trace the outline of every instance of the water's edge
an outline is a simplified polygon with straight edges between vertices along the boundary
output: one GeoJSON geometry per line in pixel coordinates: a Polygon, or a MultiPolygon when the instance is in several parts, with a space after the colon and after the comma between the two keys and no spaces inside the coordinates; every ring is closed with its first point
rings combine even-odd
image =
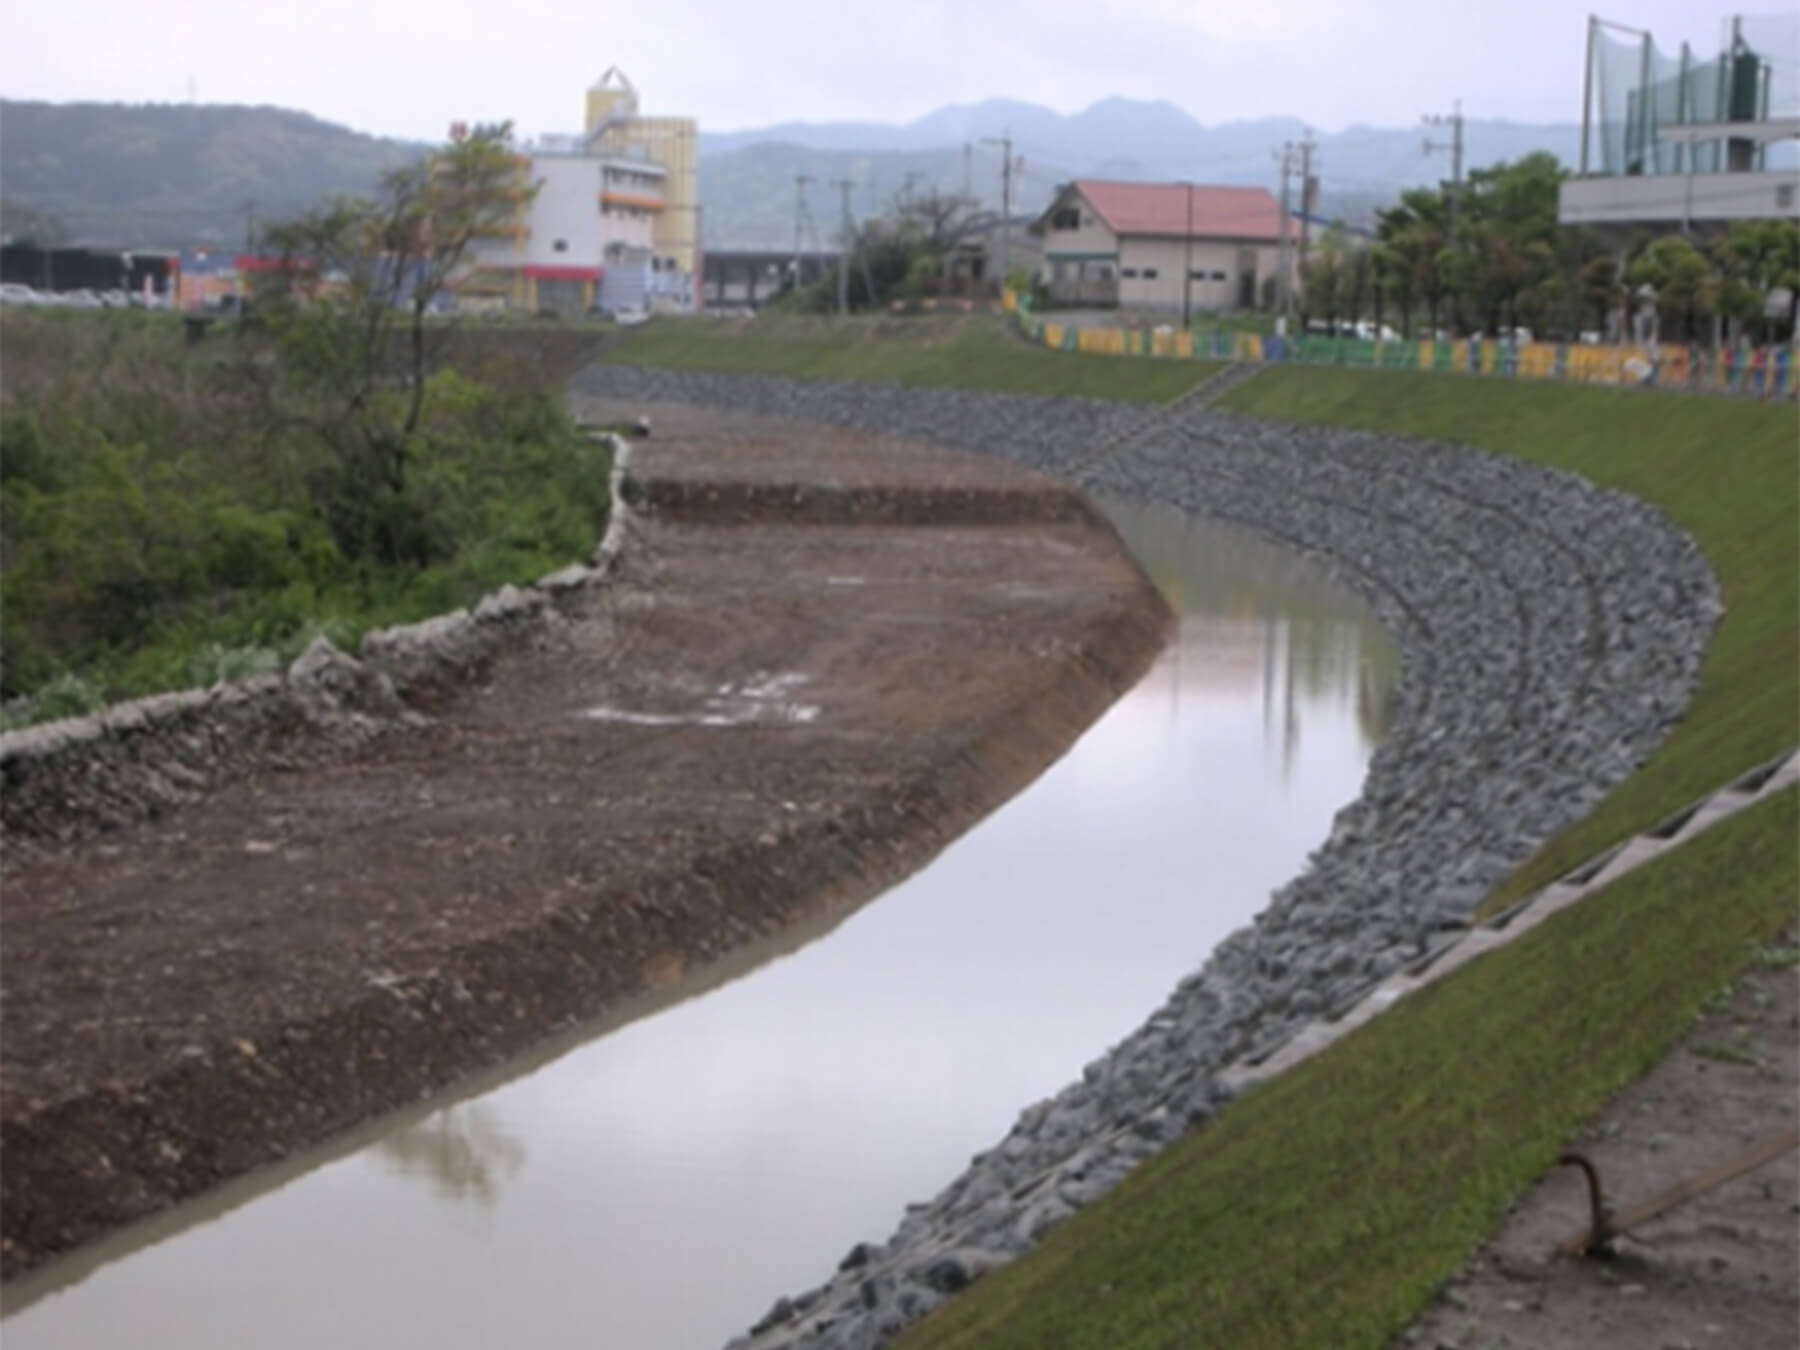
{"type": "Polygon", "coordinates": [[[1027,1108],[1009,1134],[929,1202],[911,1206],[887,1242],[857,1244],[826,1283],[776,1305],[735,1347],[878,1346],[980,1276],[1031,1248],[1054,1225],[1113,1188],[1135,1166],[1217,1112],[1229,1098],[1218,1071],[1258,1046],[1277,1041],[1421,955],[1442,932],[1462,928],[1490,888],[1631,773],[1668,733],[1690,697],[1721,606],[1716,580],[1694,541],[1648,504],[1558,471],[1456,446],[1321,427],[1267,423],[1180,405],[1159,416],[1105,402],[601,365],[578,374],[573,387],[591,398],[701,405],[887,432],[995,454],[1102,493],[1163,502],[1247,525],[1321,561],[1369,602],[1404,654],[1391,729],[1372,760],[1362,797],[1340,812],[1329,839],[1251,926],[1228,938],[1145,1024],[1055,1097],[1027,1108]]]}
{"type": "MultiPolygon", "coordinates": [[[[174,1073],[138,1085],[124,1098],[104,1086],[53,1104],[12,1101],[0,1126],[5,1155],[5,1269],[8,1276],[196,1193],[329,1140],[377,1113],[403,1108],[469,1073],[498,1065],[502,1075],[529,1067],[534,1047],[548,1051],[593,1034],[593,1019],[627,1008],[650,1012],[666,976],[646,969],[600,986],[536,982],[528,1013],[476,1037],[439,1036],[430,1055],[415,1041],[471,1003],[454,995],[457,973],[400,990],[378,990],[339,1017],[316,1019],[299,1041],[258,1034],[261,1050],[254,1058],[230,1051],[184,1060],[174,1073]],[[307,1110],[259,1112],[259,1133],[241,1149],[171,1151],[162,1140],[207,1140],[207,1115],[221,1099],[268,1100],[270,1081],[305,1104],[307,1110]],[[45,1222],[59,1212],[72,1217],[60,1231],[45,1222]],[[379,1063],[356,1068],[374,1045],[379,1063]],[[84,1165],[97,1153],[105,1168],[84,1165]]],[[[726,905],[687,955],[696,963],[744,944],[760,931],[802,941],[894,884],[1033,779],[1149,667],[1167,635],[1173,616],[1105,521],[1075,492],[1019,474],[1027,521],[1040,520],[1047,495],[1066,498],[1065,526],[1087,530],[1115,576],[1078,630],[1056,615],[1037,620],[1044,650],[1034,691],[994,703],[994,715],[970,727],[878,810],[847,803],[848,820],[827,819],[789,833],[777,851],[729,838],[713,866],[756,911],[726,905]]],[[[172,716],[110,721],[74,737],[57,728],[32,736],[18,758],[60,770],[71,759],[95,752],[131,760],[133,736],[161,743],[211,743],[210,735],[190,735],[212,696],[181,700],[172,716]]],[[[564,950],[568,913],[558,911],[508,937],[526,970],[548,949],[564,950]]],[[[604,558],[613,578],[648,561],[635,552],[622,490],[604,558]]],[[[8,1313],[66,1281],[59,1270],[25,1288],[7,1283],[8,1313]]],[[[479,954],[486,984],[505,975],[506,951],[479,954]]],[[[645,911],[655,911],[659,884],[684,885],[682,877],[643,877],[645,911]]],[[[608,587],[597,573],[584,573],[569,605],[608,587]]],[[[148,1229],[121,1234],[109,1254],[157,1236],[148,1229]]],[[[75,1279],[94,1263],[83,1258],[67,1274],[75,1279]]],[[[236,1202],[262,1189],[252,1176],[236,1202]]],[[[716,972],[724,980],[743,967],[734,962],[716,972]]]]}

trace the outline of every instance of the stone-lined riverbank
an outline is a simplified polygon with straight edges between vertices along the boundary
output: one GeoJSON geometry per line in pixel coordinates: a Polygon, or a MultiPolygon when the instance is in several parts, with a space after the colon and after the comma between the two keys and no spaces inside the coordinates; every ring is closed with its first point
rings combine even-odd
{"type": "Polygon", "coordinates": [[[759,1346],[877,1346],[984,1272],[1011,1259],[1225,1101],[1219,1069],[1352,998],[1463,924],[1494,883],[1631,773],[1681,715],[1722,606],[1715,581],[1696,545],[1651,506],[1573,476],[1467,449],[1358,432],[1257,422],[1190,406],[1158,411],[1107,403],[600,365],[581,373],[573,387],[598,407],[689,403],[874,430],[993,453],[1101,492],[1154,500],[1244,523],[1318,557],[1366,596],[1405,652],[1390,732],[1373,759],[1362,797],[1344,810],[1303,876],[1278,891],[1256,923],[1226,941],[1140,1028],[1055,1098],[1029,1107],[1010,1133],[930,1201],[911,1207],[885,1242],[858,1245],[826,1284],[776,1304],[744,1343],[759,1346]]]}
{"type": "Polygon", "coordinates": [[[672,988],[769,936],[823,926],[899,880],[1043,769],[1150,664],[1171,616],[1103,519],[1068,487],[1006,465],[865,436],[789,430],[776,439],[639,449],[617,492],[646,509],[616,509],[604,579],[578,569],[458,615],[365,642],[361,661],[316,648],[286,676],[245,690],[175,696],[80,725],[37,728],[0,741],[8,824],[0,1040],[0,1269],[9,1274],[525,1051],[554,1033],[672,988]]]}

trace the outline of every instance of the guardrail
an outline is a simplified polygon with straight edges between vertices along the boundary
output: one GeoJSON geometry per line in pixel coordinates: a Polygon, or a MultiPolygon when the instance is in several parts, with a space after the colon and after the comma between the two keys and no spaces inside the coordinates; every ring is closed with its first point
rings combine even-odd
{"type": "Polygon", "coordinates": [[[1717,351],[1690,345],[1596,345],[1540,342],[1520,343],[1476,337],[1451,341],[1386,341],[1308,336],[1297,338],[1218,330],[1079,325],[1036,316],[1021,298],[1009,292],[1002,303],[1025,335],[1051,349],[1109,355],[1263,363],[1297,362],[1352,368],[1432,371],[1627,386],[1657,387],[1765,398],[1800,397],[1800,363],[1792,346],[1728,347],[1717,351]]]}

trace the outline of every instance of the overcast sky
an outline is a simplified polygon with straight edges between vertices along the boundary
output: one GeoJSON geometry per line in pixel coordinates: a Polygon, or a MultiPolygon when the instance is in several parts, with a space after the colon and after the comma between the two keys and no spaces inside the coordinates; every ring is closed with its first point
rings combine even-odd
{"type": "MultiPolygon", "coordinates": [[[[452,120],[513,120],[523,134],[580,128],[583,90],[610,65],[620,65],[639,88],[643,112],[697,116],[703,129],[733,130],[793,119],[909,121],[945,104],[1011,97],[1073,113],[1109,95],[1172,100],[1205,123],[1294,114],[1329,132],[1354,123],[1402,127],[1461,98],[1468,116],[1534,122],[1579,120],[1586,3],[1573,0],[1005,0],[511,0],[229,0],[60,0],[59,4],[4,0],[5,97],[59,100],[185,101],[275,103],[376,133],[440,140],[452,120]]],[[[1733,5],[1715,0],[1623,0],[1602,6],[1602,17],[1651,29],[1667,51],[1686,38],[1710,55],[1733,5]]]]}

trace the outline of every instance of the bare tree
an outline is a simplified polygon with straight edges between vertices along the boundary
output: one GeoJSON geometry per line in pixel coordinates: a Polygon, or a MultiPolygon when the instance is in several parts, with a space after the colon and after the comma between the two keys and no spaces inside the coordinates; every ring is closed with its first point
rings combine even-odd
{"type": "Polygon", "coordinates": [[[311,475],[330,479],[331,527],[345,555],[385,562],[424,561],[425,545],[405,525],[408,464],[428,398],[428,318],[470,260],[477,241],[510,230],[536,190],[512,145],[509,123],[476,128],[416,162],[385,173],[373,198],[342,198],[266,229],[263,238],[274,255],[254,290],[255,327],[246,334],[244,369],[263,399],[267,440],[299,438],[326,453],[311,475]]]}

